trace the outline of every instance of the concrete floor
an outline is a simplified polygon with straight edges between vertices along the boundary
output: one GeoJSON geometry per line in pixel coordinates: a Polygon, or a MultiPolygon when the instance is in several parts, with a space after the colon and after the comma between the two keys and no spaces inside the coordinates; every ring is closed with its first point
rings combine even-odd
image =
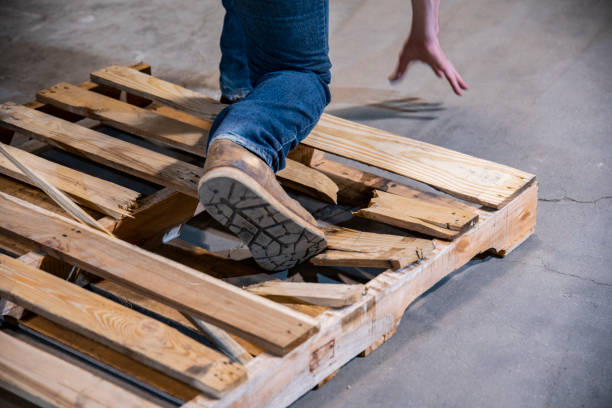
{"type": "MultiPolygon", "coordinates": [[[[608,257],[612,244],[612,3],[608,1],[549,0],[529,1],[479,0],[447,0],[442,3],[440,28],[442,45],[471,89],[460,99],[424,66],[413,66],[402,83],[393,87],[386,82],[410,23],[410,1],[332,0],[330,44],[334,68],[332,113],[416,139],[423,140],[536,173],[541,186],[537,233],[506,258],[474,261],[431,290],[408,309],[395,337],[367,358],[351,360],[329,384],[300,398],[293,407],[398,407],[411,406],[546,407],[612,407],[612,269],[608,257]],[[426,99],[430,105],[413,105],[412,96],[426,99]],[[404,111],[379,107],[390,100],[404,111]]],[[[218,36],[223,13],[219,1],[102,0],[56,1],[3,0],[0,7],[0,100],[22,102],[32,99],[36,90],[64,80],[76,82],[86,79],[89,72],[106,65],[144,60],[152,65],[156,75],[214,95],[217,91],[218,36]]]]}

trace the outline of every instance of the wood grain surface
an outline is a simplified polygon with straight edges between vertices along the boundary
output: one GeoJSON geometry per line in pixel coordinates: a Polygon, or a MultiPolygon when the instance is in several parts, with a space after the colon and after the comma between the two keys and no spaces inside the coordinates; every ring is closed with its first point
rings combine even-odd
{"type": "Polygon", "coordinates": [[[0,213],[7,216],[0,217],[0,232],[22,239],[35,245],[44,251],[96,275],[126,285],[168,305],[234,333],[275,354],[285,354],[319,330],[316,320],[185,266],[57,215],[0,192],[0,213]]]}

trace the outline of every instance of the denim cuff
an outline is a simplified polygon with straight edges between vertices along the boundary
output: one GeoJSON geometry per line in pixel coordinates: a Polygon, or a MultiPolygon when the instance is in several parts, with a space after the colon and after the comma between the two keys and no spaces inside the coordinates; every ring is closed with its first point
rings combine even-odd
{"type": "Polygon", "coordinates": [[[222,95],[229,100],[233,102],[243,99],[252,91],[252,88],[237,88],[221,87],[222,95]]]}
{"type": "Polygon", "coordinates": [[[234,133],[227,132],[214,135],[213,137],[209,142],[209,146],[215,140],[228,140],[233,142],[245,148],[259,157],[275,172],[277,171],[273,165],[274,161],[272,155],[268,152],[263,149],[258,145],[249,140],[248,139],[234,133]]]}

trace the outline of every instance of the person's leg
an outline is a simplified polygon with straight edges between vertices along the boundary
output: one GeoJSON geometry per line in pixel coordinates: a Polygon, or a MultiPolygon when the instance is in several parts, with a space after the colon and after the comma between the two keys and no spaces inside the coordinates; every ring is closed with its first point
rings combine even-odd
{"type": "Polygon", "coordinates": [[[235,13],[239,20],[245,35],[248,60],[254,90],[244,99],[228,107],[217,117],[210,131],[209,143],[218,138],[232,140],[261,157],[276,172],[284,167],[286,154],[304,139],[317,122],[323,110],[330,100],[329,85],[331,64],[328,57],[328,0],[281,0],[273,1],[251,0],[233,0],[235,13]]]}
{"type": "Polygon", "coordinates": [[[313,217],[285,193],[276,180],[274,172],[284,167],[286,156],[313,128],[330,99],[328,85],[330,78],[327,40],[328,8],[327,0],[308,1],[296,0],[234,0],[235,10],[245,33],[250,74],[254,90],[242,100],[225,108],[216,118],[210,132],[208,153],[203,176],[198,189],[201,201],[209,214],[239,236],[249,247],[256,262],[265,269],[278,270],[289,268],[323,250],[326,245],[325,235],[317,226],[313,217]]]}
{"type": "Polygon", "coordinates": [[[233,0],[221,0],[226,11],[220,40],[221,58],[219,67],[220,71],[220,87],[222,95],[221,99],[223,103],[230,103],[235,102],[247,96],[252,89],[248,64],[246,48],[246,39],[243,31],[242,26],[236,13],[233,0]]]}

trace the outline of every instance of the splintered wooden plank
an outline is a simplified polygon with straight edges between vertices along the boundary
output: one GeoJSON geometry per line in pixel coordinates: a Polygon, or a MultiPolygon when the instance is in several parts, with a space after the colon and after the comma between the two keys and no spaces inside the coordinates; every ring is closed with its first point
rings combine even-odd
{"type": "Polygon", "coordinates": [[[432,240],[388,234],[382,234],[360,231],[352,229],[331,226],[325,228],[325,233],[328,244],[326,251],[310,259],[311,263],[322,266],[355,266],[398,269],[419,261],[427,257],[435,247],[432,240]]]}
{"type": "Polygon", "coordinates": [[[32,109],[12,103],[0,104],[0,123],[13,130],[21,132],[60,148],[124,172],[173,189],[192,196],[197,196],[196,189],[202,170],[198,167],[173,158],[78,125],[32,109]]]}
{"type": "Polygon", "coordinates": [[[23,239],[34,244],[42,250],[94,274],[130,287],[173,307],[238,335],[272,353],[284,355],[319,330],[316,320],[185,266],[72,221],[0,192],[0,232],[23,239]]]}
{"type": "Polygon", "coordinates": [[[337,204],[337,197],[338,187],[329,177],[318,171],[301,163],[287,159],[285,168],[276,173],[277,178],[284,186],[304,193],[310,195],[323,201],[329,202],[337,204]]]}
{"type": "Polygon", "coordinates": [[[233,363],[224,355],[205,346],[156,320],[152,319],[112,301],[88,291],[66,281],[7,256],[0,254],[0,292],[2,296],[44,317],[128,355],[148,365],[213,396],[220,396],[246,379],[246,370],[239,364],[233,363]]]}
{"type": "Polygon", "coordinates": [[[154,101],[165,104],[173,108],[186,111],[204,119],[212,121],[216,116],[226,105],[215,101],[208,97],[199,93],[169,82],[147,75],[125,66],[114,65],[94,72],[90,76],[92,81],[101,84],[111,86],[154,101]]]}
{"type": "MultiPolygon", "coordinates": [[[[304,145],[378,167],[427,184],[437,189],[467,200],[495,208],[500,208],[535,179],[534,175],[503,165],[474,157],[434,145],[404,137],[329,115],[323,114],[318,124],[307,138],[302,141],[304,145]]],[[[92,81],[138,94],[211,121],[224,105],[219,104],[206,96],[179,86],[138,72],[127,67],[113,66],[91,73],[92,81]]]]}
{"type": "Polygon", "coordinates": [[[374,195],[368,207],[355,212],[355,215],[399,227],[444,239],[453,239],[461,233],[475,225],[478,215],[473,212],[464,211],[459,208],[442,205],[437,205],[424,201],[375,190],[374,195]]]}
{"type": "Polygon", "coordinates": [[[185,151],[201,156],[205,154],[208,132],[207,130],[156,113],[76,86],[63,82],[37,92],[37,100],[77,114],[91,118],[126,132],[185,151]]]}
{"type": "Polygon", "coordinates": [[[0,331],[0,382],[1,386],[31,402],[44,407],[71,407],[96,408],[109,407],[142,408],[157,407],[157,405],[125,389],[49,353],[0,331]]]}
{"type": "Polygon", "coordinates": [[[323,114],[318,124],[302,143],[308,146],[374,166],[427,184],[437,189],[467,200],[495,208],[501,207],[535,179],[534,175],[507,166],[471,156],[438,146],[397,135],[330,115],[323,114]]]}
{"type": "Polygon", "coordinates": [[[364,285],[356,284],[352,285],[342,284],[330,284],[303,282],[292,282],[274,280],[252,285],[246,288],[250,292],[276,301],[285,302],[294,302],[333,307],[343,307],[354,303],[360,299],[364,292],[364,285]]]}
{"type": "MultiPolygon", "coordinates": [[[[9,145],[2,145],[8,152],[55,187],[75,198],[81,204],[118,219],[130,215],[130,211],[139,197],[140,193],[102,179],[97,178],[62,165],[52,162],[9,145]]],[[[0,173],[29,184],[33,184],[32,180],[27,176],[4,156],[0,154],[0,173]]]]}
{"type": "Polygon", "coordinates": [[[35,315],[19,322],[21,326],[33,331],[47,339],[60,343],[72,350],[92,358],[129,376],[152,386],[183,401],[187,401],[202,393],[200,391],[159,371],[153,369],[128,356],[66,328],[43,317],[35,315]]]}

